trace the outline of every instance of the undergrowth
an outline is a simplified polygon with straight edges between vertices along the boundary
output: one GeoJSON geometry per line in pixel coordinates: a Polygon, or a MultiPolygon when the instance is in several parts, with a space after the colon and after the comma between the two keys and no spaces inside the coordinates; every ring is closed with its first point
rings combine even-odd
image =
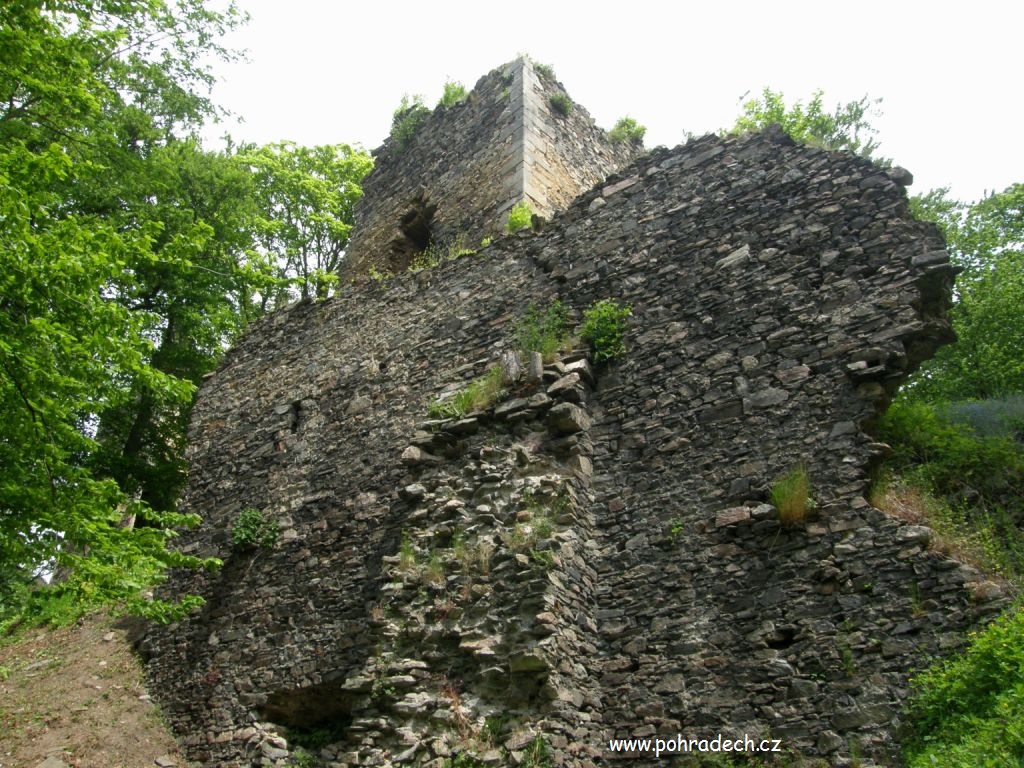
{"type": "Polygon", "coordinates": [[[569,308],[556,298],[545,307],[541,307],[531,302],[526,312],[516,327],[516,336],[520,349],[525,352],[538,352],[546,358],[557,352],[568,344],[570,338],[569,327],[569,308]]]}
{"type": "Polygon", "coordinates": [[[955,658],[940,662],[913,680],[914,694],[908,712],[910,729],[904,746],[909,768],[997,768],[1024,764],[1024,611],[1019,604],[983,630],[973,634],[968,648],[955,658]]]}
{"type": "Polygon", "coordinates": [[[428,406],[428,415],[432,418],[461,418],[468,413],[484,410],[500,400],[505,394],[506,383],[504,369],[499,365],[493,365],[485,375],[473,381],[465,388],[449,398],[435,401],[428,406]]]}
{"type": "Polygon", "coordinates": [[[897,400],[879,421],[879,438],[892,446],[894,453],[877,479],[871,497],[876,506],[902,519],[930,526],[937,534],[934,546],[988,572],[994,572],[1019,584],[1024,574],[1024,447],[1007,436],[980,436],[968,424],[950,419],[948,407],[897,400]]]}
{"type": "MultiPolygon", "coordinates": [[[[878,437],[893,447],[893,454],[874,484],[870,500],[876,507],[910,522],[927,525],[934,531],[931,547],[1019,587],[1024,575],[1024,449],[1009,430],[980,430],[962,415],[972,404],[945,405],[915,401],[899,398],[879,421],[878,437]]],[[[966,648],[956,657],[938,662],[914,678],[903,740],[906,760],[910,768],[993,768],[1024,764],[1024,611],[1019,603],[987,627],[972,634],[966,648]]]]}

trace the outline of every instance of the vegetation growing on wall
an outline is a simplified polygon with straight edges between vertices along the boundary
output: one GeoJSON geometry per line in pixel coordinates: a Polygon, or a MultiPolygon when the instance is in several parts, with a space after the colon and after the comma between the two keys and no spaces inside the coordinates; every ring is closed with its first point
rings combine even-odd
{"type": "Polygon", "coordinates": [[[569,308],[556,298],[543,309],[531,301],[526,312],[516,327],[516,337],[520,349],[525,352],[539,352],[543,356],[552,355],[567,344],[569,340],[569,308]]]}
{"type": "Polygon", "coordinates": [[[810,492],[810,481],[806,467],[800,464],[781,476],[772,484],[770,494],[772,503],[778,511],[779,520],[782,525],[789,526],[799,525],[805,521],[812,504],[810,492]]]}
{"type": "MultiPolygon", "coordinates": [[[[434,268],[446,261],[452,261],[476,254],[476,250],[468,246],[464,235],[459,234],[446,243],[440,242],[433,242],[426,249],[410,262],[408,269],[412,271],[434,268]]],[[[486,247],[482,241],[481,247],[486,247]]]]}
{"type": "Polygon", "coordinates": [[[634,119],[628,116],[624,116],[618,120],[614,126],[609,132],[609,138],[615,142],[622,142],[629,141],[635,144],[642,145],[644,136],[646,132],[646,127],[640,124],[634,119]]]}
{"type": "Polygon", "coordinates": [[[406,149],[419,128],[429,115],[430,111],[425,105],[422,95],[410,96],[406,93],[402,98],[400,104],[394,111],[390,136],[400,151],[406,149]]]}
{"type": "Polygon", "coordinates": [[[468,92],[463,84],[455,81],[445,81],[443,93],[438,103],[438,106],[448,108],[465,101],[468,97],[468,92]]]}
{"type": "Polygon", "coordinates": [[[474,380],[466,387],[447,399],[434,401],[428,408],[428,414],[433,418],[461,418],[467,414],[487,408],[500,400],[505,394],[506,379],[504,369],[499,365],[493,365],[484,376],[474,380]]]}
{"type": "Polygon", "coordinates": [[[564,117],[568,117],[571,113],[574,105],[571,99],[564,93],[559,92],[549,96],[549,103],[554,113],[559,116],[564,117]]]}
{"type": "Polygon", "coordinates": [[[534,71],[542,78],[551,81],[555,81],[556,77],[554,69],[551,65],[537,62],[533,62],[534,71]]]}
{"type": "Polygon", "coordinates": [[[522,200],[514,205],[509,212],[506,227],[506,232],[513,233],[530,226],[531,224],[533,213],[529,204],[526,200],[522,200]]]}
{"type": "Polygon", "coordinates": [[[595,362],[602,362],[622,356],[626,352],[625,337],[627,319],[631,314],[631,308],[627,305],[620,305],[615,299],[604,299],[593,303],[584,313],[582,325],[580,329],[580,337],[591,346],[595,362]]]}
{"type": "Polygon", "coordinates": [[[765,87],[760,97],[751,98],[743,103],[743,110],[731,130],[734,134],[760,130],[772,124],[778,124],[795,141],[829,149],[845,149],[869,158],[879,146],[874,138],[878,132],[870,123],[870,117],[877,115],[881,100],[865,96],[859,100],[837,105],[831,113],[824,108],[824,91],[816,90],[806,104],[798,100],[787,106],[782,93],[765,87]]]}
{"type": "Polygon", "coordinates": [[[258,509],[252,508],[246,508],[240,512],[231,529],[231,535],[232,545],[235,550],[242,552],[258,549],[267,549],[272,548],[278,539],[280,532],[278,523],[258,509]]]}

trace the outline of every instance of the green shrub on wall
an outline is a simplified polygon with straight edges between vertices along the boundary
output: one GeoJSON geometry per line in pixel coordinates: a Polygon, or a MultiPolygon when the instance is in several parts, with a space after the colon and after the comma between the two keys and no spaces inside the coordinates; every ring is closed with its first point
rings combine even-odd
{"type": "Polygon", "coordinates": [[[272,548],[279,536],[279,528],[276,521],[266,518],[260,510],[252,508],[246,508],[240,512],[231,530],[232,546],[237,551],[245,551],[262,548],[272,548]]]}
{"type": "Polygon", "coordinates": [[[552,355],[569,342],[569,309],[560,300],[556,299],[543,309],[531,302],[525,314],[516,327],[516,336],[521,350],[525,352],[538,352],[545,356],[552,355]]]}
{"type": "Polygon", "coordinates": [[[425,106],[422,95],[410,96],[406,93],[393,114],[391,137],[395,142],[399,149],[405,149],[423,122],[429,116],[430,110],[425,106]]]}
{"type": "Polygon", "coordinates": [[[463,84],[455,81],[445,81],[444,88],[442,96],[437,105],[448,108],[467,100],[468,92],[463,84]]]}
{"type": "Polygon", "coordinates": [[[626,350],[625,341],[626,320],[631,314],[631,307],[620,305],[613,299],[605,299],[593,303],[584,313],[579,336],[592,347],[595,363],[616,358],[624,354],[626,350]]]}
{"type": "Polygon", "coordinates": [[[513,206],[509,213],[506,226],[507,232],[512,233],[530,226],[532,218],[533,212],[528,202],[524,200],[513,206]]]}
{"type": "Polygon", "coordinates": [[[558,115],[562,117],[567,117],[571,114],[573,107],[573,102],[565,93],[554,93],[549,99],[549,103],[553,111],[558,115]]]}
{"type": "Polygon", "coordinates": [[[644,136],[646,131],[646,127],[640,124],[634,119],[628,116],[624,116],[618,120],[613,128],[609,132],[609,138],[614,142],[618,143],[629,141],[633,143],[642,145],[644,136]]]}

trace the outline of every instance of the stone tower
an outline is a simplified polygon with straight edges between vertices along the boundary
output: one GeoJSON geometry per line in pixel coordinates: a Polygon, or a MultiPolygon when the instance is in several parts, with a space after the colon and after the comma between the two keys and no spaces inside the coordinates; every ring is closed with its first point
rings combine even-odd
{"type": "Polygon", "coordinates": [[[580,105],[572,103],[549,69],[521,57],[482,76],[465,102],[449,107],[438,106],[405,145],[390,137],[375,153],[375,169],[364,183],[364,195],[356,210],[356,224],[347,254],[348,274],[356,275],[374,268],[382,272],[401,272],[429,245],[477,247],[482,238],[503,233],[510,207],[525,199],[533,212],[546,219],[565,209],[574,198],[631,161],[642,148],[631,141],[613,142],[580,105]]]}

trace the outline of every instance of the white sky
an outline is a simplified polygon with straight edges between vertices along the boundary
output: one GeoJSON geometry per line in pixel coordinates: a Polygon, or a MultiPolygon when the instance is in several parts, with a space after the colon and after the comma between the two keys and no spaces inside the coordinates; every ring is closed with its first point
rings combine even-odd
{"type": "Polygon", "coordinates": [[[1024,180],[1024,102],[1021,79],[1024,74],[1024,4],[1016,0],[923,3],[904,0],[847,2],[776,0],[586,2],[518,0],[504,3],[433,0],[425,2],[314,0],[237,0],[253,18],[227,43],[248,50],[248,63],[217,66],[216,101],[245,120],[210,128],[208,139],[229,133],[237,140],[264,143],[288,139],[303,144],[351,143],[374,149],[388,134],[392,112],[404,93],[423,93],[429,106],[435,105],[447,78],[472,86],[483,74],[523,53],[552,66],[572,97],[606,129],[626,113],[648,127],[646,146],[678,144],[686,130],[699,134],[731,126],[740,110],[740,96],[770,86],[793,100],[806,100],[815,88],[824,88],[827,108],[867,95],[882,99],[882,116],[873,119],[881,138],[880,155],[890,157],[915,175],[914,193],[949,185],[954,196],[969,201],[1024,180]]]}

